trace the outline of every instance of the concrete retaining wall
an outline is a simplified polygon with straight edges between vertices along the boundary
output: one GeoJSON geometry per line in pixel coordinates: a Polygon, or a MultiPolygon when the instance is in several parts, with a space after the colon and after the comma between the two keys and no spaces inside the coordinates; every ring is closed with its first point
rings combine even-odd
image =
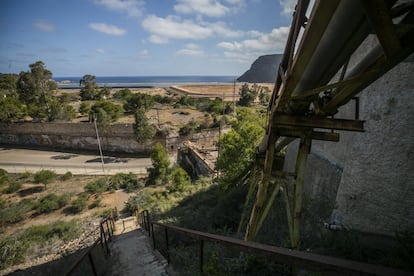
{"type": "MultiPolygon", "coordinates": [[[[36,147],[44,147],[61,149],[84,150],[98,150],[98,144],[95,129],[93,123],[17,123],[12,125],[0,124],[0,144],[36,147]]],[[[154,143],[159,142],[165,146],[166,142],[166,138],[160,135],[151,141],[143,143],[139,143],[136,141],[132,124],[113,124],[106,131],[98,133],[101,139],[101,144],[103,151],[110,152],[142,153],[146,154],[149,153],[154,143]]]]}

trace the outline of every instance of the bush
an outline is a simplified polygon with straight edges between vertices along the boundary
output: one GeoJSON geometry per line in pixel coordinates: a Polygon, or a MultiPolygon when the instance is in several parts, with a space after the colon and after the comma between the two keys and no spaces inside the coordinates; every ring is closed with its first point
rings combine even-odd
{"type": "Polygon", "coordinates": [[[108,181],[108,188],[111,189],[123,189],[129,193],[144,186],[144,183],[137,178],[136,176],[131,173],[127,174],[123,173],[118,173],[115,175],[110,177],[108,181]]]}
{"type": "Polygon", "coordinates": [[[41,183],[45,185],[45,187],[46,189],[46,185],[53,181],[56,177],[56,173],[54,171],[48,170],[42,170],[37,172],[36,172],[34,176],[34,182],[37,183],[41,183]]]}
{"type": "Polygon", "coordinates": [[[6,238],[0,238],[0,270],[4,269],[8,267],[16,264],[21,263],[25,260],[25,256],[28,248],[27,244],[15,237],[10,237],[6,238]]]}
{"type": "Polygon", "coordinates": [[[66,242],[71,240],[75,238],[79,235],[81,230],[79,224],[78,220],[73,220],[69,221],[57,221],[53,223],[48,225],[44,225],[32,226],[25,230],[21,238],[25,241],[29,242],[33,242],[37,243],[41,245],[54,238],[60,239],[66,242]]]}
{"type": "Polygon", "coordinates": [[[190,178],[185,170],[180,167],[177,167],[172,171],[171,176],[171,180],[172,182],[170,188],[170,192],[182,192],[188,188],[191,184],[190,178]]]}
{"type": "Polygon", "coordinates": [[[9,182],[9,179],[8,174],[6,170],[0,168],[0,186],[9,182]]]}
{"type": "Polygon", "coordinates": [[[29,216],[29,211],[30,211],[35,207],[36,203],[31,199],[24,199],[19,202],[11,205],[5,208],[4,207],[0,209],[0,227],[10,224],[16,223],[21,221],[25,219],[29,216]]]}
{"type": "Polygon", "coordinates": [[[76,198],[76,199],[72,201],[70,208],[70,211],[73,213],[79,213],[86,209],[87,205],[87,194],[83,193],[76,198]]]}
{"type": "Polygon", "coordinates": [[[68,194],[64,194],[60,196],[57,195],[53,193],[51,193],[41,198],[38,202],[34,208],[37,214],[49,213],[53,211],[57,210],[65,206],[68,202],[70,197],[68,194]]]}
{"type": "Polygon", "coordinates": [[[71,179],[73,176],[73,174],[69,171],[67,172],[63,175],[59,178],[61,179],[59,180],[64,181],[71,179]]]}
{"type": "Polygon", "coordinates": [[[84,188],[87,193],[92,194],[96,194],[104,192],[108,189],[108,185],[106,179],[102,178],[101,178],[97,180],[86,184],[84,188]]]}
{"type": "Polygon", "coordinates": [[[5,193],[10,193],[8,194],[12,193],[17,192],[22,186],[21,182],[16,181],[14,182],[9,183],[8,188],[5,189],[5,193]]]}

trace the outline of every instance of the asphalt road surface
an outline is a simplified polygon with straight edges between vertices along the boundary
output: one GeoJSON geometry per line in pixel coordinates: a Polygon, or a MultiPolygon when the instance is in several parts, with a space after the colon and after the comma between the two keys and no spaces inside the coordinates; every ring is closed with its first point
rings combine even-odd
{"type": "Polygon", "coordinates": [[[112,175],[118,173],[127,173],[131,172],[137,174],[146,174],[146,169],[151,166],[151,158],[121,158],[108,156],[104,155],[104,164],[102,167],[102,162],[99,155],[78,154],[61,152],[46,151],[22,149],[0,148],[0,167],[11,173],[16,173],[28,171],[35,172],[44,169],[52,170],[59,174],[63,174],[69,171],[75,175],[112,175]]]}

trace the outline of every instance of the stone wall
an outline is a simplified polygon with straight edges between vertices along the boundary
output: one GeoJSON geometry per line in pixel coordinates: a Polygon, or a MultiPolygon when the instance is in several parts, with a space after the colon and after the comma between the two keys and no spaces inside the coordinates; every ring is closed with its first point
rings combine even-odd
{"type": "MultiPolygon", "coordinates": [[[[98,144],[94,124],[90,123],[17,123],[12,125],[0,124],[0,144],[25,146],[75,150],[98,150],[98,144]]],[[[145,153],[149,153],[154,143],[159,142],[165,146],[166,142],[166,137],[159,135],[151,141],[143,143],[139,143],[136,141],[132,124],[115,124],[110,126],[107,130],[99,133],[102,149],[103,151],[108,152],[145,153]]]]}
{"type": "MultiPolygon", "coordinates": [[[[414,115],[413,109],[414,82],[414,64],[409,57],[405,62],[401,63],[387,73],[360,93],[360,119],[365,121],[365,133],[340,132],[340,143],[313,141],[312,148],[307,165],[307,170],[305,180],[305,202],[310,205],[305,207],[317,210],[318,206],[326,210],[319,213],[319,221],[328,221],[332,210],[345,228],[363,232],[392,236],[397,231],[414,230],[414,115]]],[[[286,170],[293,171],[298,145],[297,141],[288,147],[285,165],[286,170]]],[[[354,105],[352,101],[340,109],[337,118],[354,118],[354,105]]],[[[368,49],[370,45],[369,41],[361,51],[368,49]]]]}
{"type": "Polygon", "coordinates": [[[205,157],[200,154],[197,150],[186,143],[185,145],[178,150],[177,157],[177,162],[185,169],[192,179],[196,179],[202,176],[211,176],[214,172],[214,164],[205,159],[205,157]]]}

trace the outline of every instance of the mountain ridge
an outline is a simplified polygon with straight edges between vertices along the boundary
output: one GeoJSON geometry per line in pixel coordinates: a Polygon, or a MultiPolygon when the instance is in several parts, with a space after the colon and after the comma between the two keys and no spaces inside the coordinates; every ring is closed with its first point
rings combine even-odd
{"type": "Polygon", "coordinates": [[[269,55],[264,55],[260,56],[254,61],[249,69],[236,80],[240,82],[259,83],[272,83],[276,82],[277,70],[283,55],[281,54],[271,54],[269,55]]]}

